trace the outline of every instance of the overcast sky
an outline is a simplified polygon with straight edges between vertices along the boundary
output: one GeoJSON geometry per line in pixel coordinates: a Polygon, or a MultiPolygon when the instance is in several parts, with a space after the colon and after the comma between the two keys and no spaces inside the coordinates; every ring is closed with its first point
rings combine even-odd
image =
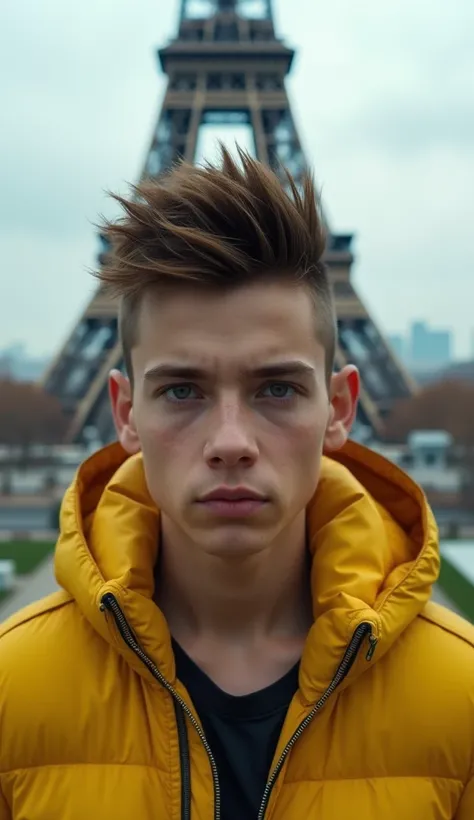
{"type": "MultiPolygon", "coordinates": [[[[425,318],[436,326],[452,326],[456,333],[456,354],[468,355],[474,314],[474,0],[358,0],[274,0],[277,28],[284,40],[299,51],[288,85],[304,148],[324,193],[324,202],[333,230],[356,233],[354,282],[377,322],[386,332],[403,331],[414,318],[425,318]]],[[[155,50],[175,33],[179,0],[82,0],[76,4],[59,0],[1,0],[0,13],[0,347],[24,340],[32,356],[52,353],[62,343],[95,287],[86,269],[94,265],[97,246],[93,225],[101,211],[111,215],[104,190],[122,190],[139,175],[165,87],[157,69],[155,50]]]]}

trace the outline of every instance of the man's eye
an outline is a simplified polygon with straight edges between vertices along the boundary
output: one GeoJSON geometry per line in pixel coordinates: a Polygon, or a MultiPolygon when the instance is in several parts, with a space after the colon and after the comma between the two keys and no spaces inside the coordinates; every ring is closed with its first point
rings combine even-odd
{"type": "Polygon", "coordinates": [[[197,398],[197,394],[195,388],[191,385],[182,384],[167,388],[162,392],[169,401],[175,402],[179,402],[192,399],[197,398]]]}
{"type": "MultiPolygon", "coordinates": [[[[191,384],[181,384],[167,387],[161,390],[159,395],[164,397],[167,401],[175,403],[181,403],[198,399],[201,397],[200,392],[191,384]]],[[[267,398],[284,401],[287,401],[294,398],[298,392],[294,386],[284,382],[273,382],[268,384],[260,391],[259,395],[267,398]]]]}
{"type": "Polygon", "coordinates": [[[296,395],[297,391],[293,386],[284,382],[276,382],[266,385],[263,391],[265,393],[267,390],[266,397],[277,399],[288,399],[292,398],[296,395]]]}

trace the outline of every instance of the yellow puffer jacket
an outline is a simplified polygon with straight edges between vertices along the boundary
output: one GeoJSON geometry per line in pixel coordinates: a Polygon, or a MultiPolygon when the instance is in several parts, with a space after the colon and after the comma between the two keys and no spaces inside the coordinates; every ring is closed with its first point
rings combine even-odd
{"type": "MultiPolygon", "coordinates": [[[[277,749],[258,820],[474,820],[474,628],[428,601],[439,563],[436,527],[421,490],[402,472],[363,448],[350,443],[336,459],[324,459],[321,481],[308,511],[315,620],[302,657],[299,690],[291,704],[277,749]]],[[[128,459],[118,445],[111,445],[84,463],[64,500],[56,559],[56,575],[63,590],[11,618],[0,630],[0,819],[31,820],[132,820],[219,820],[219,787],[199,721],[187,692],[175,676],[175,663],[166,622],[153,601],[153,569],[158,553],[159,515],[147,492],[140,455],[128,459]]]]}

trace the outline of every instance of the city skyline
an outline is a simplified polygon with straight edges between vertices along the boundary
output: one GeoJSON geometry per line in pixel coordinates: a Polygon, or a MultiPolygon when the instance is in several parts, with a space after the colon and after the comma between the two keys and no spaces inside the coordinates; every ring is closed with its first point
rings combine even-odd
{"type": "MultiPolygon", "coordinates": [[[[382,11],[376,0],[367,0],[361,12],[344,0],[328,4],[298,0],[276,3],[277,33],[298,52],[289,88],[305,151],[323,190],[324,204],[334,231],[356,233],[354,282],[370,313],[386,335],[403,332],[421,315],[434,327],[453,327],[456,333],[455,358],[471,355],[474,284],[470,226],[474,213],[473,194],[464,181],[474,172],[473,114],[468,87],[474,64],[468,33],[474,26],[474,12],[468,0],[448,9],[434,2],[429,17],[406,0],[388,0],[382,11]]],[[[104,189],[124,190],[140,173],[165,86],[153,52],[175,34],[178,2],[158,8],[157,0],[136,0],[133,8],[119,8],[110,0],[95,5],[89,0],[70,8],[55,0],[40,5],[28,0],[20,8],[7,5],[0,13],[0,55],[4,125],[0,131],[2,196],[0,230],[3,265],[0,310],[0,349],[23,340],[31,356],[53,355],[62,345],[96,286],[86,270],[95,265],[98,245],[94,225],[101,211],[112,216],[104,189]]]]}
{"type": "Polygon", "coordinates": [[[390,334],[388,340],[399,359],[403,361],[408,368],[416,373],[417,371],[426,372],[430,371],[435,372],[453,363],[454,359],[453,350],[454,333],[452,328],[434,328],[424,321],[419,319],[411,323],[407,333],[403,334],[390,334]]]}

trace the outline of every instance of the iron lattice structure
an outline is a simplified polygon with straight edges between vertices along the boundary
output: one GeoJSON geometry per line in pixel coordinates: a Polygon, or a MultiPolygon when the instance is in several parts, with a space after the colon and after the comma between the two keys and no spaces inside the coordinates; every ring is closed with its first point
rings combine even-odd
{"type": "MultiPolygon", "coordinates": [[[[167,87],[142,172],[142,178],[158,176],[180,158],[194,163],[200,129],[207,124],[247,124],[253,135],[255,155],[279,174],[283,163],[298,181],[305,170],[306,162],[286,91],[285,79],[290,71],[295,52],[276,37],[270,0],[181,0],[178,36],[158,52],[160,67],[167,77],[167,87]]],[[[67,438],[69,442],[110,441],[114,436],[107,385],[110,368],[123,366],[117,329],[116,306],[99,288],[43,379],[44,388],[59,398],[70,420],[67,438]]],[[[330,270],[336,299],[339,333],[336,367],[352,362],[358,365],[363,387],[354,437],[378,437],[383,435],[384,419],[396,400],[411,395],[415,387],[396,358],[354,289],[350,274],[353,261],[352,235],[334,234],[330,229],[325,258],[330,270]]]]}

